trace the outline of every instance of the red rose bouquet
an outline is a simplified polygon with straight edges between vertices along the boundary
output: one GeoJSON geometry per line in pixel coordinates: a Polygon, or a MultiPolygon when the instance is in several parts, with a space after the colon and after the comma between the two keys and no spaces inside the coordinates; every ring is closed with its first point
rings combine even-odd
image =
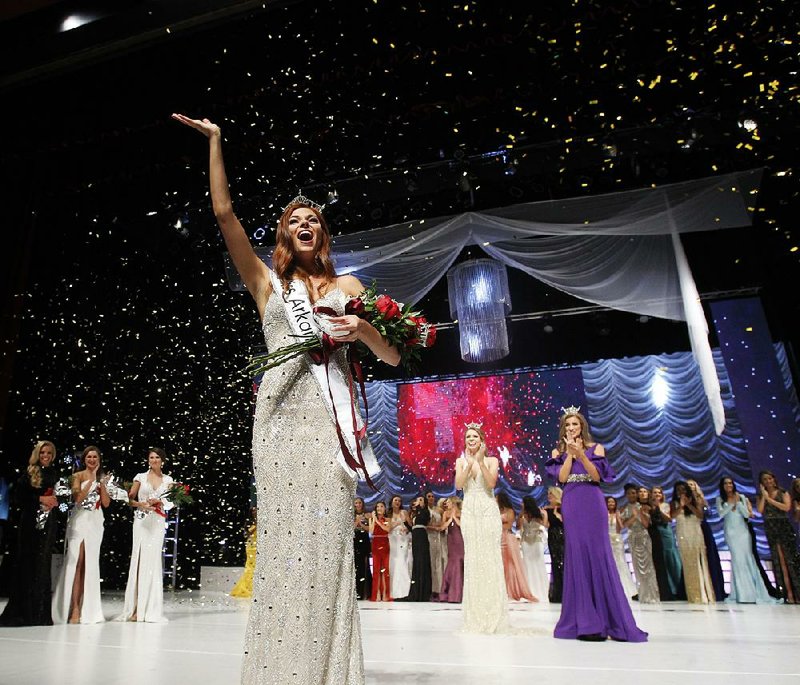
{"type": "Polygon", "coordinates": [[[190,490],[189,485],[178,482],[170,483],[162,496],[177,506],[193,504],[195,499],[189,494],[190,490]]]}
{"type": "MultiPolygon", "coordinates": [[[[387,295],[378,295],[375,282],[363,292],[348,301],[345,308],[345,315],[355,315],[366,320],[392,345],[397,347],[400,352],[402,366],[409,372],[413,372],[421,358],[421,350],[432,346],[436,339],[436,328],[418,311],[412,310],[410,306],[399,303],[387,295]]],[[[334,349],[341,343],[337,343],[335,337],[324,331],[325,327],[324,314],[319,322],[323,336],[305,339],[274,351],[252,356],[247,370],[254,376],[258,375],[304,353],[309,353],[315,360],[319,360],[323,347],[334,349]]],[[[371,354],[368,348],[359,341],[356,345],[359,356],[366,356],[371,354]]]]}

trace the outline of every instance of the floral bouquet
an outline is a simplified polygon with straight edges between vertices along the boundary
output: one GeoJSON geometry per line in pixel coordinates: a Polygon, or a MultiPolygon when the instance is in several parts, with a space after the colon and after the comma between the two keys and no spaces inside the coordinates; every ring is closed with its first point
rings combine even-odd
{"type": "Polygon", "coordinates": [[[168,484],[165,493],[161,496],[177,506],[193,504],[195,499],[189,494],[190,490],[189,485],[178,482],[168,484]]]}
{"type": "MultiPolygon", "coordinates": [[[[69,479],[65,477],[61,477],[55,484],[53,488],[48,488],[43,494],[46,496],[55,496],[58,502],[57,509],[63,513],[69,510],[72,494],[69,479]]],[[[51,513],[52,509],[48,510],[41,504],[36,515],[35,529],[39,530],[43,530],[51,513]]]]}
{"type": "MultiPolygon", "coordinates": [[[[438,330],[418,311],[412,310],[410,305],[403,305],[387,295],[378,295],[375,281],[363,293],[347,302],[344,315],[355,315],[366,320],[392,345],[397,347],[400,352],[402,366],[409,372],[413,372],[421,357],[421,349],[433,346],[438,330]]],[[[252,356],[247,369],[251,375],[256,376],[289,360],[308,352],[317,362],[323,349],[323,345],[336,347],[336,336],[326,318],[326,314],[314,312],[322,333],[322,339],[314,337],[268,352],[252,356]]],[[[369,348],[359,341],[356,345],[360,357],[369,354],[369,348]]]]}

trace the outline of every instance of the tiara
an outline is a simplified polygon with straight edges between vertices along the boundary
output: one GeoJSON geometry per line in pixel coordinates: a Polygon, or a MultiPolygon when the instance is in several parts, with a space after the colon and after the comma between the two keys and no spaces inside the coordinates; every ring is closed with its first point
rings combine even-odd
{"type": "Polygon", "coordinates": [[[325,204],[321,205],[308,198],[302,194],[300,194],[295,197],[283,208],[283,213],[290,207],[294,205],[309,206],[317,211],[322,212],[325,206],[325,204]]]}
{"type": "Polygon", "coordinates": [[[473,422],[469,422],[471,423],[465,423],[464,425],[466,429],[475,429],[473,430],[481,429],[483,424],[481,423],[473,422]]]}
{"type": "Polygon", "coordinates": [[[564,408],[562,405],[561,410],[564,416],[570,416],[578,414],[580,411],[580,406],[571,405],[571,406],[564,408]]]}

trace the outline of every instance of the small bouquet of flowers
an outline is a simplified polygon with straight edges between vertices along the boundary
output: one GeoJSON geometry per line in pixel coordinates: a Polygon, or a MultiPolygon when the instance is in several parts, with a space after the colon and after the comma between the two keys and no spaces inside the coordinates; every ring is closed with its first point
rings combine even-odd
{"type": "MultiPolygon", "coordinates": [[[[422,349],[432,347],[436,340],[437,330],[420,311],[412,310],[410,305],[403,305],[385,294],[379,295],[374,281],[364,292],[348,301],[345,308],[345,315],[355,315],[368,321],[389,343],[399,349],[403,368],[412,373],[420,360],[422,349]]],[[[289,360],[308,352],[316,361],[320,356],[324,346],[336,348],[337,344],[326,314],[315,312],[315,318],[320,328],[321,338],[315,336],[270,352],[254,355],[247,368],[250,374],[256,376],[289,360]]],[[[369,349],[359,341],[356,345],[360,357],[369,354],[369,349]]]]}
{"type": "Polygon", "coordinates": [[[57,507],[47,510],[41,504],[36,515],[35,529],[43,531],[52,510],[56,508],[63,513],[69,510],[72,494],[69,479],[65,477],[61,477],[52,488],[47,488],[43,494],[46,496],[55,496],[58,503],[57,507]]]}

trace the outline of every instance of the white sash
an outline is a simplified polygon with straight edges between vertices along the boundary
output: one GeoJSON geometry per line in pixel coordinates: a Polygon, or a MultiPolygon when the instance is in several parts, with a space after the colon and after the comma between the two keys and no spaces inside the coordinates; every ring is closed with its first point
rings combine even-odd
{"type": "MultiPolygon", "coordinates": [[[[307,353],[303,357],[319,387],[331,420],[335,421],[331,395],[335,404],[336,413],[342,433],[352,456],[357,459],[356,441],[358,433],[364,428],[359,406],[355,407],[356,426],[353,422],[353,409],[351,403],[350,390],[346,376],[349,371],[343,371],[337,363],[330,364],[328,374],[323,364],[315,364],[307,353]]],[[[293,334],[302,338],[322,337],[320,326],[314,315],[312,306],[304,283],[296,279],[290,281],[288,290],[284,291],[282,283],[270,268],[270,276],[274,290],[283,300],[286,319],[293,334]]],[[[360,441],[361,453],[370,478],[380,473],[380,467],[366,436],[360,441]]],[[[337,459],[348,475],[354,478],[359,475],[347,464],[340,447],[337,453],[337,459]]]]}

